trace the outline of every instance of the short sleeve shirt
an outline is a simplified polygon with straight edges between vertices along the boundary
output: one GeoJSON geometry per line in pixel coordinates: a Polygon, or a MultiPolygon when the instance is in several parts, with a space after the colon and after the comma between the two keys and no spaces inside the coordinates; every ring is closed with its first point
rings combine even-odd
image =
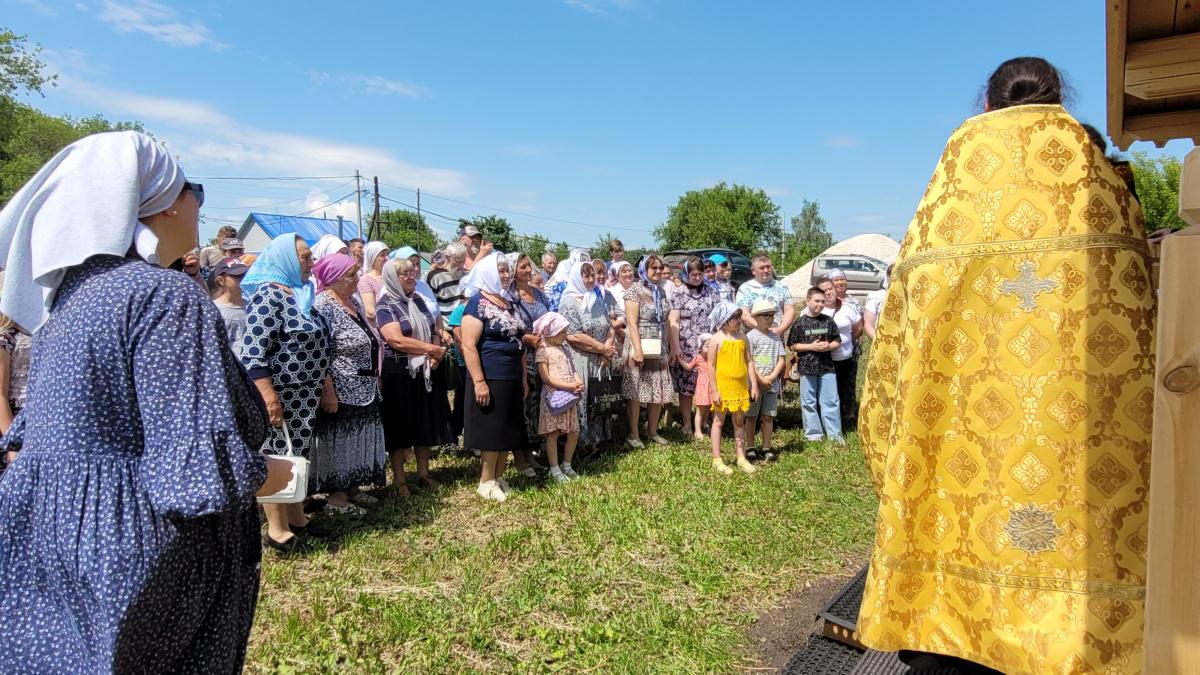
{"type": "Polygon", "coordinates": [[[751,309],[754,303],[760,300],[766,300],[772,303],[776,309],[776,313],[773,326],[778,326],[782,323],[784,307],[795,304],[790,291],[782,282],[774,281],[764,287],[752,281],[744,284],[738,290],[736,304],[740,307],[747,310],[751,309]]]}
{"type": "MultiPolygon", "coordinates": [[[[838,329],[833,319],[826,315],[810,316],[806,311],[800,313],[791,327],[787,345],[810,344],[821,340],[832,341],[839,339],[838,329]]],[[[798,370],[801,375],[820,375],[835,372],[831,352],[806,352],[798,352],[798,370]]]]}
{"type": "MultiPolygon", "coordinates": [[[[381,329],[391,323],[397,323],[405,337],[413,337],[413,326],[409,319],[407,311],[402,302],[398,299],[389,295],[383,295],[377,304],[376,317],[377,325],[381,329]]],[[[415,293],[410,298],[410,303],[415,303],[416,308],[422,312],[430,326],[431,335],[435,335],[436,319],[422,296],[415,293]]],[[[390,344],[385,343],[384,350],[384,356],[406,362],[408,355],[404,352],[393,349],[390,344]]]]}
{"type": "Polygon", "coordinates": [[[511,302],[508,308],[504,308],[491,302],[481,294],[476,294],[469,299],[465,306],[464,316],[471,316],[477,319],[483,324],[478,346],[482,368],[486,380],[518,380],[525,377],[525,370],[522,363],[523,346],[521,340],[526,331],[523,319],[511,302]]]}
{"type": "Polygon", "coordinates": [[[843,361],[852,357],[854,352],[853,335],[853,325],[863,318],[857,303],[843,302],[840,308],[834,313],[828,307],[824,312],[827,316],[831,316],[838,328],[840,344],[839,348],[831,352],[834,361],[843,361]]]}
{"type": "MultiPolygon", "coordinates": [[[[787,352],[780,337],[769,332],[765,334],[753,328],[747,335],[751,357],[759,374],[763,376],[770,375],[775,368],[780,358],[786,357],[787,352]]],[[[775,393],[781,393],[781,378],[776,378],[772,384],[771,391],[775,393]]]]}

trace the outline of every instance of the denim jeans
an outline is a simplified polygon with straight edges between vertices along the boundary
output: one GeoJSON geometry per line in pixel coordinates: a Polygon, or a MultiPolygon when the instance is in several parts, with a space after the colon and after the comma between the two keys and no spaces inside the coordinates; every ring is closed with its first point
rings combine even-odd
{"type": "Polygon", "coordinates": [[[842,434],[836,373],[831,372],[820,375],[802,375],[800,381],[800,391],[805,435],[808,440],[818,440],[824,435],[833,440],[841,440],[842,434]]]}

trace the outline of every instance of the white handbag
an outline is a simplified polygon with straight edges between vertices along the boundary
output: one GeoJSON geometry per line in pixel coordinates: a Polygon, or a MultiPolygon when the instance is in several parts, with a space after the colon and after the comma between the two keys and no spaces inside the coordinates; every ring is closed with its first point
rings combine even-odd
{"type": "Polygon", "coordinates": [[[283,432],[288,454],[284,455],[267,455],[271,458],[285,460],[292,463],[292,477],[289,484],[274,494],[257,497],[258,503],[294,504],[302,502],[307,496],[308,480],[310,463],[306,458],[295,455],[290,433],[285,419],[282,425],[283,432]]]}
{"type": "Polygon", "coordinates": [[[641,343],[643,359],[649,361],[654,361],[663,358],[662,343],[662,339],[642,339],[641,343]]]}

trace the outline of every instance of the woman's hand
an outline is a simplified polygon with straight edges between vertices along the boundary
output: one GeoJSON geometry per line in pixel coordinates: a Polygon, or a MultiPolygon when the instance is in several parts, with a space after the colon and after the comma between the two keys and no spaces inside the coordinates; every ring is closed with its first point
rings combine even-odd
{"type": "Polygon", "coordinates": [[[575,384],[573,388],[574,393],[578,395],[582,395],[585,390],[584,384],[578,376],[576,376],[575,384]]]}
{"type": "Polygon", "coordinates": [[[257,492],[257,496],[267,496],[275,494],[286,487],[292,479],[293,473],[293,463],[287,460],[268,456],[266,460],[267,464],[267,475],[263,484],[257,492]]]}
{"type": "Polygon", "coordinates": [[[271,426],[279,428],[283,426],[283,408],[281,402],[277,396],[265,401],[268,416],[268,420],[271,426]]]}
{"type": "Polygon", "coordinates": [[[431,344],[426,347],[426,355],[435,360],[439,361],[443,359],[446,353],[446,348],[440,345],[431,344]]]}
{"type": "Polygon", "coordinates": [[[474,383],[474,391],[476,403],[481,407],[487,407],[490,403],[490,389],[486,381],[479,381],[474,383]]]}
{"type": "Polygon", "coordinates": [[[639,347],[634,347],[631,357],[632,360],[639,368],[643,366],[644,360],[644,356],[642,350],[639,345],[639,347]]]}
{"type": "Polygon", "coordinates": [[[327,375],[324,380],[320,404],[322,410],[332,414],[337,412],[338,408],[338,401],[336,391],[331,376],[327,375]]]}

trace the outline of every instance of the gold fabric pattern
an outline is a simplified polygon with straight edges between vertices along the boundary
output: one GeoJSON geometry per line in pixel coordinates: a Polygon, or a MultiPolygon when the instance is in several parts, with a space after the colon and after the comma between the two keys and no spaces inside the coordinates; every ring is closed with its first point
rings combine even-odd
{"type": "Polygon", "coordinates": [[[1128,188],[1076,121],[1059,106],[1019,106],[968,119],[951,137],[904,239],[867,367],[858,428],[880,499],[875,542],[858,628],[861,641],[878,650],[914,649],[958,656],[1009,673],[1134,673],[1141,665],[1150,440],[1154,377],[1154,303],[1141,213],[1128,188]]]}

